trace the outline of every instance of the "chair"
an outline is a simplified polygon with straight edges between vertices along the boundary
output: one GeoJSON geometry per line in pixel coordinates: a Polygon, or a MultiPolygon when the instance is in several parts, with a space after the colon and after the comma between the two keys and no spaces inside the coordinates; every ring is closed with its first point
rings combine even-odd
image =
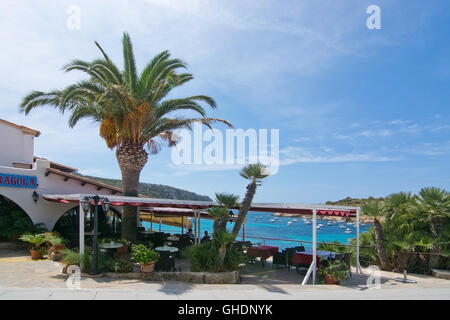
{"type": "Polygon", "coordinates": [[[161,251],[159,252],[160,258],[156,264],[155,269],[157,272],[162,270],[168,272],[172,271],[172,272],[176,271],[175,264],[175,257],[171,255],[172,254],[168,251],[161,251]]]}
{"type": "Polygon", "coordinates": [[[292,261],[294,253],[296,252],[296,248],[286,248],[285,251],[287,256],[288,262],[288,264],[289,270],[292,265],[293,267],[293,261],[292,261]]]}
{"type": "Polygon", "coordinates": [[[343,260],[344,262],[347,266],[350,277],[352,276],[351,269],[351,255],[353,255],[349,252],[345,253],[344,254],[343,260]]]}
{"type": "Polygon", "coordinates": [[[237,249],[235,250],[241,251],[243,248],[243,243],[241,241],[237,241],[232,244],[232,248],[237,249]]]}
{"type": "Polygon", "coordinates": [[[272,268],[275,266],[276,269],[278,269],[278,266],[281,265],[286,266],[284,267],[288,268],[288,261],[286,252],[275,252],[273,255],[273,259],[272,268]]]}

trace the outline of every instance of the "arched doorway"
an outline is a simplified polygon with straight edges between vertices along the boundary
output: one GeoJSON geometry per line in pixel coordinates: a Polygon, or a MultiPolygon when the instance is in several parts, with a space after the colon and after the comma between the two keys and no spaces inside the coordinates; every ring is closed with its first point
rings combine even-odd
{"type": "MultiPolygon", "coordinates": [[[[53,230],[60,233],[62,237],[68,241],[67,246],[70,247],[77,247],[79,244],[79,206],[77,206],[65,212],[57,222],[53,230]]],[[[116,238],[120,237],[121,231],[121,213],[115,208],[111,207],[108,212],[104,213],[102,207],[99,205],[98,214],[99,221],[98,230],[100,238],[116,238]]],[[[93,229],[93,209],[85,213],[85,233],[89,234],[93,229]]],[[[86,243],[89,244],[91,237],[86,237],[86,243]]]]}
{"type": "Polygon", "coordinates": [[[34,225],[31,219],[28,215],[18,204],[6,197],[0,194],[0,241],[17,241],[19,237],[23,234],[28,233],[33,233],[43,231],[46,229],[41,225],[34,225]]]}

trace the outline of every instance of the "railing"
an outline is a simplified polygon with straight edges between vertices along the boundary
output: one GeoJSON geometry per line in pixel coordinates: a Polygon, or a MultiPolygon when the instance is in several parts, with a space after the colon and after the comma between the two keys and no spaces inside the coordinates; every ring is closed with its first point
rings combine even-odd
{"type": "MultiPolygon", "coordinates": [[[[263,240],[263,244],[265,245],[266,244],[266,240],[271,241],[280,241],[293,242],[300,243],[301,246],[304,243],[313,243],[313,241],[301,240],[295,239],[275,238],[263,237],[251,236],[247,236],[246,234],[245,238],[252,239],[258,239],[263,240]]],[[[343,244],[339,243],[339,244],[331,242],[321,242],[317,241],[317,244],[321,244],[332,245],[343,247],[356,247],[356,245],[348,244],[343,244]]],[[[375,248],[375,246],[360,246],[360,248],[375,248]]],[[[238,236],[242,239],[242,235],[238,236]]]]}

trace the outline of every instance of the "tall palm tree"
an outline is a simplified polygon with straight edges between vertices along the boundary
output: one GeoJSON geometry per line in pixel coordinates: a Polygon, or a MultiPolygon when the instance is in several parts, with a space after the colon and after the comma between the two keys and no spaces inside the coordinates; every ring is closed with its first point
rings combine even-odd
{"type": "Polygon", "coordinates": [[[246,218],[252,202],[254,196],[256,192],[257,186],[261,185],[263,179],[269,176],[269,174],[267,171],[266,166],[260,163],[250,164],[245,167],[241,170],[240,175],[244,178],[251,181],[247,186],[247,191],[243,201],[240,208],[237,220],[233,228],[232,234],[234,235],[234,240],[237,237],[242,225],[246,218]]]}
{"type": "MultiPolygon", "coordinates": [[[[180,98],[166,98],[173,89],[193,79],[193,74],[178,71],[186,68],[186,63],[178,59],[171,58],[169,51],[163,51],[155,56],[138,76],[131,40],[128,34],[124,33],[122,40],[124,65],[123,71],[116,66],[97,42],[97,46],[101,52],[102,58],[91,61],[74,60],[62,68],[66,72],[77,70],[85,73],[90,77],[60,90],[54,90],[49,92],[33,91],[24,98],[20,106],[22,112],[27,114],[36,107],[46,105],[54,106],[62,112],[71,112],[69,123],[70,127],[74,127],[80,119],[89,118],[100,124],[100,135],[105,141],[108,147],[116,150],[116,156],[122,175],[123,196],[138,196],[139,174],[147,162],[149,153],[153,155],[159,152],[162,142],[172,146],[178,142],[174,133],[174,129],[185,128],[190,129],[195,121],[210,127],[213,122],[219,121],[231,126],[226,120],[205,117],[206,113],[201,104],[204,103],[215,109],[217,105],[211,96],[197,95],[180,98]],[[201,116],[197,118],[186,118],[179,116],[170,116],[173,111],[191,110],[201,116]]],[[[132,241],[136,240],[137,218],[137,207],[125,206],[122,215],[122,237],[132,241]]]]}

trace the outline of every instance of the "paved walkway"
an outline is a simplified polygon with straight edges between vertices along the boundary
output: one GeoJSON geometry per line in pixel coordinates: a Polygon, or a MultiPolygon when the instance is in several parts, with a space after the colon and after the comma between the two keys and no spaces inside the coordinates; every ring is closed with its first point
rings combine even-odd
{"type": "Polygon", "coordinates": [[[138,280],[122,280],[103,278],[81,278],[80,289],[67,289],[66,276],[61,273],[62,265],[56,262],[46,260],[32,261],[26,252],[8,252],[0,250],[0,300],[9,299],[121,299],[186,300],[184,299],[203,300],[229,299],[250,300],[326,299],[450,299],[450,281],[422,275],[409,275],[408,278],[416,280],[417,284],[405,284],[394,281],[399,274],[388,272],[381,272],[380,289],[369,289],[366,284],[370,273],[365,269],[365,275],[353,276],[345,285],[337,286],[313,285],[299,286],[302,277],[293,271],[279,271],[271,270],[269,265],[264,268],[254,265],[243,278],[243,283],[238,285],[209,285],[174,282],[153,282],[138,280]]]}

